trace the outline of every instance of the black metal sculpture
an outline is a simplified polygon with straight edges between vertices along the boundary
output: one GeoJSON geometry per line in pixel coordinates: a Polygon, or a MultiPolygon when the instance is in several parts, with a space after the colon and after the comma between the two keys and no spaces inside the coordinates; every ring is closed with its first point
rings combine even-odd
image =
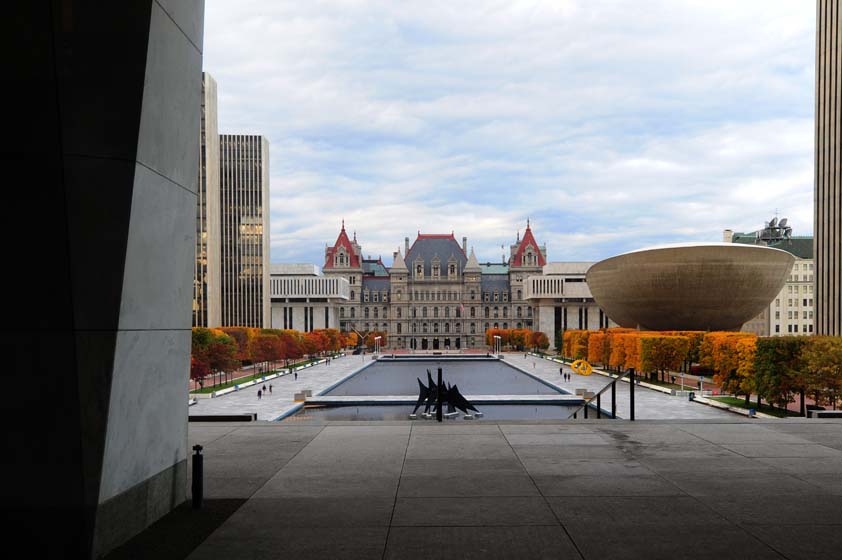
{"type": "Polygon", "coordinates": [[[430,415],[433,408],[438,421],[442,420],[442,415],[451,416],[456,414],[457,409],[467,415],[469,410],[479,413],[477,409],[460,393],[457,386],[446,385],[442,380],[442,370],[438,368],[438,384],[433,380],[431,372],[427,369],[428,383],[426,387],[418,377],[419,397],[410,417],[414,417],[421,405],[425,405],[423,415],[430,415]],[[443,413],[444,403],[447,403],[447,414],[443,413]]]}

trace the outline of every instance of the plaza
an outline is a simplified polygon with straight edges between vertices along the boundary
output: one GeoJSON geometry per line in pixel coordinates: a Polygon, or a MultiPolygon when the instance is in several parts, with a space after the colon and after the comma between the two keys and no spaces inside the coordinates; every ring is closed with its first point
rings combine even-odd
{"type": "Polygon", "coordinates": [[[278,423],[190,423],[189,444],[204,446],[206,507],[194,512],[187,503],[112,554],[109,558],[257,559],[287,557],[314,558],[427,558],[438,553],[453,558],[653,558],[704,558],[803,559],[835,557],[842,543],[842,423],[816,420],[768,421],[728,417],[718,420],[646,420],[635,422],[592,420],[563,423],[438,424],[433,422],[369,423],[335,423],[309,426],[278,423]]]}

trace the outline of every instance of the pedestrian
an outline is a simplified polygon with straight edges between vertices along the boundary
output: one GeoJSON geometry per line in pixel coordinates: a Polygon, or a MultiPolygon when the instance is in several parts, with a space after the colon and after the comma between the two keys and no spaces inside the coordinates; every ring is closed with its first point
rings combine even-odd
{"type": "Polygon", "coordinates": [[[273,390],[273,386],[271,383],[269,386],[269,393],[272,394],[273,390]]]}
{"type": "Polygon", "coordinates": [[[564,378],[563,368],[559,368],[559,372],[564,378]]]}
{"type": "Polygon", "coordinates": [[[295,372],[294,373],[294,380],[296,380],[297,382],[298,375],[297,371],[295,372]]]}
{"type": "Polygon", "coordinates": [[[262,397],[262,393],[260,389],[258,389],[257,394],[258,400],[261,400],[262,397]]]}
{"type": "Polygon", "coordinates": [[[533,369],[535,369],[536,365],[535,361],[533,361],[533,369]]]}
{"type": "Polygon", "coordinates": [[[262,388],[263,393],[265,394],[267,391],[266,385],[264,384],[262,388]]]}

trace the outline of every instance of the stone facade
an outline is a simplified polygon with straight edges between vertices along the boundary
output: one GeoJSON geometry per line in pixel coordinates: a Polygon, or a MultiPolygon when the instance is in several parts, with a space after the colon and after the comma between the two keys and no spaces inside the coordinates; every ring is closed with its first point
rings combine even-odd
{"type": "Polygon", "coordinates": [[[533,308],[525,298],[523,286],[528,275],[540,274],[546,262],[546,247],[538,245],[528,224],[523,237],[510,246],[510,257],[506,263],[480,263],[472,250],[468,253],[466,237],[459,244],[453,234],[419,234],[411,246],[407,237],[403,251],[394,252],[392,266],[388,269],[380,259],[365,258],[355,236],[349,239],[344,224],[334,245],[326,248],[324,270],[325,276],[339,276],[349,281],[349,301],[339,304],[339,327],[346,331],[386,331],[391,348],[421,350],[451,350],[484,347],[484,332],[490,328],[534,328],[533,308]]]}

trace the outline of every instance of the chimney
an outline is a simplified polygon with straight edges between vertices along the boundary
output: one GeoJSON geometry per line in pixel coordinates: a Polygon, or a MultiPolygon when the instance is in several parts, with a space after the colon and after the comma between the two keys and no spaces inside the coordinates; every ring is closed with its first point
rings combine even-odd
{"type": "Polygon", "coordinates": [[[405,249],[404,256],[406,256],[408,254],[409,250],[409,237],[405,237],[405,249]]]}
{"type": "Polygon", "coordinates": [[[730,229],[725,229],[723,232],[723,242],[728,243],[732,243],[733,237],[733,231],[730,229]]]}
{"type": "Polygon", "coordinates": [[[464,235],[462,239],[462,243],[463,253],[464,251],[467,256],[467,237],[465,236],[464,235]]]}

